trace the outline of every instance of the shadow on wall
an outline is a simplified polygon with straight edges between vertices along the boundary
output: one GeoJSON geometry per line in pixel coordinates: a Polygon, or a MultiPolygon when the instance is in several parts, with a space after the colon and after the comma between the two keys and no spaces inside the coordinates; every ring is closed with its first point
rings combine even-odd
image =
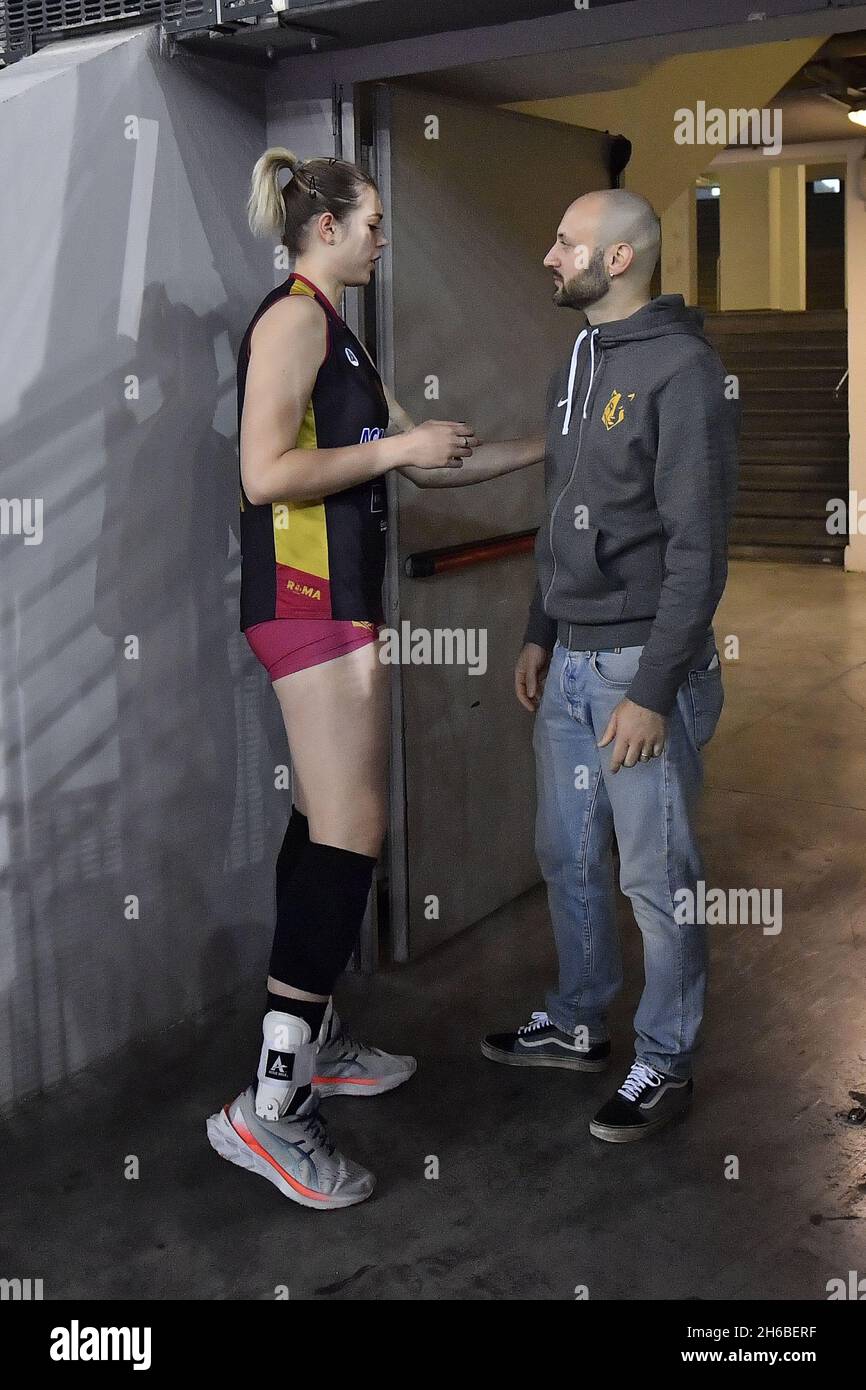
{"type": "Polygon", "coordinates": [[[245,216],[250,171],[267,143],[268,83],[263,71],[161,53],[158,28],[148,26],[110,42],[105,35],[53,47],[50,75],[4,101],[0,137],[4,203],[16,214],[0,224],[0,277],[8,310],[0,343],[0,493],[18,503],[43,499],[43,536],[33,545],[21,526],[0,536],[4,570],[0,604],[3,812],[0,822],[0,1107],[60,1081],[133,1040],[192,1015],[256,975],[264,982],[273,921],[273,868],[290,796],[273,788],[274,766],[289,759],[279,707],[239,628],[238,475],[236,444],[236,352],[245,324],[273,281],[271,248],[252,239],[245,216]]]}
{"type": "Polygon", "coordinates": [[[155,1026],[171,1023],[233,989],[270,944],[247,894],[251,876],[260,903],[269,896],[264,791],[273,763],[288,760],[273,719],[263,708],[273,697],[238,628],[236,542],[238,492],[235,442],[212,427],[220,390],[215,344],[230,328],[219,313],[199,317],[187,304],[173,304],[160,284],[144,291],[139,340],[118,339],[108,312],[97,333],[124,362],[76,401],[39,378],[20,402],[17,431],[3,445],[6,457],[36,459],[28,486],[44,497],[45,533],[41,547],[14,538],[19,583],[5,619],[4,715],[14,880],[3,967],[4,1072],[0,1104],[53,1083],[155,1026]],[[63,447],[86,420],[101,422],[101,433],[63,447]],[[132,372],[154,410],[125,398],[132,372]],[[137,895],[140,915],[127,920],[126,895],[137,895]]]}

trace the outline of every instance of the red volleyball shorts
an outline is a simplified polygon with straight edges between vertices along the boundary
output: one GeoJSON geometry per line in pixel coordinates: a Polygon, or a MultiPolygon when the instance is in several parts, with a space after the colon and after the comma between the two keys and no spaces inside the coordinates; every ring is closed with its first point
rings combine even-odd
{"type": "Polygon", "coordinates": [[[279,618],[255,624],[245,630],[245,635],[254,654],[266,669],[272,682],[283,676],[329,661],[377,640],[381,625],[372,622],[312,619],[279,618]]]}

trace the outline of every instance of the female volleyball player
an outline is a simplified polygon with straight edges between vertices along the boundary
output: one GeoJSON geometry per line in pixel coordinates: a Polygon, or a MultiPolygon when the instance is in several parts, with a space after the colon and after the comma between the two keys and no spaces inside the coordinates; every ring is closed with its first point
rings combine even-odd
{"type": "Polygon", "coordinates": [[[376,1095],[398,1086],[416,1070],[413,1057],[394,1056],[351,1038],[335,1015],[331,995],[358,936],[386,826],[389,713],[388,669],[378,655],[387,524],[385,474],[396,467],[420,486],[465,484],[489,479],[543,459],[544,437],[480,445],[468,422],[430,419],[417,427],[384,388],[371,358],[338,312],[345,286],[366,285],[384,246],[382,205],[374,180],[358,167],[335,159],[298,160],[290,150],[271,148],[254,167],[247,215],[254,233],[280,237],[296,268],[258,307],[241,341],[238,362],[241,569],[240,626],[271,679],[285,725],[293,770],[293,808],[276,866],[276,921],[256,1082],[207,1122],[210,1142],[222,1156],[271,1180],[289,1199],[325,1210],[360,1202],[372,1192],[374,1175],[336,1150],[319,1112],[319,1095],[376,1095]],[[288,168],[292,176],[282,189],[278,177],[288,168]],[[386,438],[390,421],[402,432],[386,438]]]}

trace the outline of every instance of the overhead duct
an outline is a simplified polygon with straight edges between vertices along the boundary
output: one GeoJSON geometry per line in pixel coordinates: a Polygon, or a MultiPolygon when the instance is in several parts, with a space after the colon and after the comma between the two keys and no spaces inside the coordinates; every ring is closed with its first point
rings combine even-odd
{"type": "MultiPolygon", "coordinates": [[[[468,29],[475,29],[574,13],[574,0],[437,0],[302,0],[0,0],[0,63],[25,56],[46,44],[70,35],[154,22],[173,38],[216,37],[237,48],[268,46],[270,57],[358,48],[388,40],[410,39],[468,29]]],[[[592,0],[594,9],[621,4],[625,0],[592,0]]]]}

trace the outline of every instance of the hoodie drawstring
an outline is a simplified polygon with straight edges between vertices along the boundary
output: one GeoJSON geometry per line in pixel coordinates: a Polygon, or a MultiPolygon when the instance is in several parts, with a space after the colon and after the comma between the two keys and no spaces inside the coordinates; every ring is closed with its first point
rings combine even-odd
{"type": "Polygon", "coordinates": [[[590,336],[591,354],[591,367],[589,384],[584,403],[582,418],[587,419],[587,407],[593,384],[595,369],[594,341],[599,329],[595,328],[590,336]]]}
{"type": "Polygon", "coordinates": [[[586,327],[576,339],[572,354],[568,382],[567,405],[562,432],[563,436],[568,433],[572,409],[572,400],[578,353],[580,345],[587,333],[586,327]]]}
{"type": "MultiPolygon", "coordinates": [[[[572,411],[573,391],[580,345],[589,331],[586,327],[578,336],[575,342],[572,354],[569,373],[567,397],[567,408],[561,433],[566,436],[569,430],[572,411]]],[[[594,328],[590,335],[591,357],[591,365],[589,385],[583,407],[583,418],[586,419],[587,406],[593,383],[595,370],[595,363],[594,340],[600,329],[594,328]]]]}

